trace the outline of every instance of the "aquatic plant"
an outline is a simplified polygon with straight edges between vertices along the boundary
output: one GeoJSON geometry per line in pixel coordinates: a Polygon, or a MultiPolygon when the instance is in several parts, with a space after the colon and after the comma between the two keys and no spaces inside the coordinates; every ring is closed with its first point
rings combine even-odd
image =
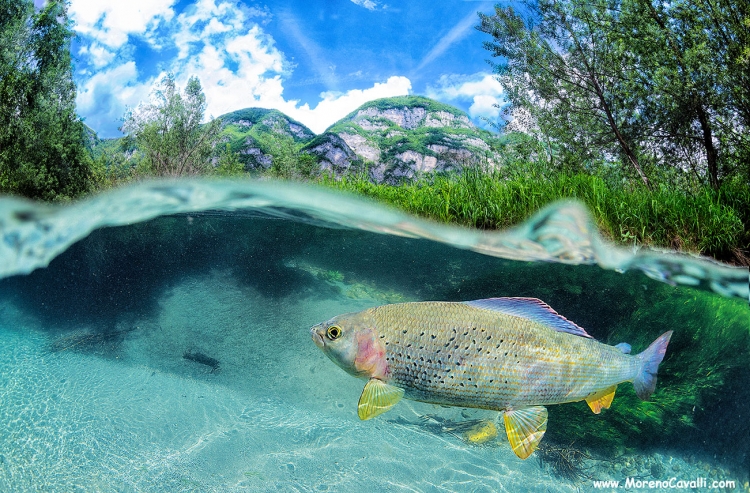
{"type": "Polygon", "coordinates": [[[344,275],[340,271],[334,270],[322,270],[318,272],[317,277],[323,281],[332,282],[342,282],[344,279],[344,275]]]}
{"type": "Polygon", "coordinates": [[[593,459],[586,452],[574,446],[575,442],[565,445],[558,445],[554,443],[546,442],[542,442],[537,450],[537,459],[541,467],[548,463],[556,476],[570,481],[577,481],[583,478],[593,478],[585,470],[585,459],[593,459]]]}
{"type": "Polygon", "coordinates": [[[740,458],[747,457],[748,444],[737,444],[735,434],[747,437],[750,427],[746,421],[726,413],[726,409],[749,398],[747,364],[750,359],[750,313],[744,303],[701,292],[654,286],[650,291],[651,302],[641,304],[628,320],[619,323],[608,333],[607,342],[613,344],[625,341],[631,344],[636,352],[646,347],[653,335],[672,327],[675,331],[664,361],[660,367],[656,391],[649,401],[638,400],[631,385],[620,385],[611,408],[596,417],[581,403],[550,407],[548,436],[559,441],[575,436],[580,443],[612,455],[634,446],[642,447],[666,441],[674,445],[682,443],[688,446],[697,441],[714,450],[735,450],[740,458]],[[722,431],[727,424],[717,425],[715,417],[723,415],[731,421],[731,437],[722,431]]]}

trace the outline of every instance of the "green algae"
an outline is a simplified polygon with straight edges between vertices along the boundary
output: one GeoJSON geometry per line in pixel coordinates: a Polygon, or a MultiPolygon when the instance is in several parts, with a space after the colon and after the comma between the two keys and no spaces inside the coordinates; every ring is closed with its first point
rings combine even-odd
{"type": "Polygon", "coordinates": [[[750,427],[742,417],[727,412],[727,400],[733,405],[747,400],[749,382],[747,369],[750,358],[750,311],[744,303],[689,289],[674,290],[667,286],[651,290],[651,299],[635,310],[630,318],[617,324],[604,341],[613,344],[626,341],[632,345],[634,354],[641,351],[657,336],[667,330],[675,330],[664,360],[660,366],[656,390],[649,401],[638,400],[630,384],[619,385],[612,407],[598,416],[592,414],[585,403],[551,407],[548,435],[553,439],[564,440],[572,436],[580,437],[579,444],[604,450],[621,451],[628,448],[654,446],[660,443],[689,446],[699,442],[708,450],[737,450],[736,435],[748,436],[750,427]],[[716,426],[717,416],[726,416],[721,426],[716,426]],[[722,428],[732,433],[715,433],[722,428]]]}

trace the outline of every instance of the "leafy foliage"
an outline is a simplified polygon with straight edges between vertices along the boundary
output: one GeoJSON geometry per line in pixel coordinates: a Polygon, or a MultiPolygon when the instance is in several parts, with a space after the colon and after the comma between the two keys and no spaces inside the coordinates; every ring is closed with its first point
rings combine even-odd
{"type": "Polygon", "coordinates": [[[300,146],[295,143],[293,138],[289,136],[277,133],[265,135],[264,143],[267,148],[271,149],[272,161],[270,169],[270,174],[275,177],[287,179],[308,179],[316,173],[317,169],[317,162],[314,157],[307,154],[300,154],[300,146]]]}
{"type": "Polygon", "coordinates": [[[245,165],[240,161],[238,153],[232,151],[230,145],[226,144],[225,148],[220,154],[215,171],[218,176],[228,177],[231,176],[240,176],[245,174],[245,165]]]}
{"type": "Polygon", "coordinates": [[[497,7],[494,16],[481,15],[480,29],[494,38],[484,46],[503,61],[494,66],[511,102],[505,115],[510,128],[531,133],[556,152],[550,154],[558,167],[576,172],[591,162],[619,162],[630,167],[642,182],[649,186],[648,168],[671,168],[692,173],[699,181],[718,189],[722,179],[740,174],[747,183],[749,146],[747,109],[750,98],[747,63],[742,54],[748,46],[748,31],[744,23],[750,16],[747,2],[687,0],[656,4],[648,0],[544,0],[524,2],[524,16],[509,7],[497,7]]]}
{"type": "Polygon", "coordinates": [[[212,160],[220,129],[220,122],[216,119],[204,125],[200,124],[206,110],[206,101],[199,81],[195,76],[189,79],[183,96],[179,93],[173,75],[168,75],[163,78],[160,86],[154,93],[155,103],[142,105],[127,114],[122,130],[135,139],[139,148],[145,155],[147,173],[159,176],[177,176],[192,175],[211,172],[213,168],[212,160]]]}
{"type": "MultiPolygon", "coordinates": [[[[550,438],[567,439],[572,435],[581,437],[584,443],[613,449],[666,440],[694,444],[700,435],[714,449],[727,450],[726,440],[733,440],[728,436],[721,438],[722,423],[716,423],[716,417],[746,399],[748,380],[746,369],[750,345],[750,314],[743,302],[701,292],[653,285],[650,300],[639,307],[629,320],[622,320],[607,337],[607,342],[613,344],[625,341],[631,344],[636,352],[646,348],[653,337],[672,327],[676,328],[663,363],[660,367],[656,391],[649,401],[640,401],[628,385],[620,385],[611,408],[603,412],[602,419],[595,419],[585,404],[550,407],[550,422],[558,422],[557,428],[550,426],[550,438]]],[[[745,429],[734,429],[732,436],[746,436],[749,426],[740,419],[735,422],[745,429]]]]}
{"type": "Polygon", "coordinates": [[[87,191],[92,185],[91,161],[84,146],[84,126],[75,113],[76,90],[72,78],[72,70],[69,46],[73,34],[67,14],[66,3],[52,0],[36,13],[32,0],[0,0],[0,191],[46,200],[70,199],[87,191]]]}

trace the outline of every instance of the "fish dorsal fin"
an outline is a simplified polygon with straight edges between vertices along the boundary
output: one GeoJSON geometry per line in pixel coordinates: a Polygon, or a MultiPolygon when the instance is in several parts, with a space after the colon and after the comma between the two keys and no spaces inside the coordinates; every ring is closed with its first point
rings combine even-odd
{"type": "Polygon", "coordinates": [[[361,420],[367,420],[379,415],[391,409],[404,395],[404,390],[400,388],[390,385],[378,379],[372,378],[366,384],[360,397],[358,405],[358,415],[361,420]]]}
{"type": "Polygon", "coordinates": [[[591,409],[595,414],[599,414],[602,409],[609,409],[614,397],[617,386],[616,384],[586,398],[585,400],[591,409]]]}
{"type": "Polygon", "coordinates": [[[537,448],[547,428],[547,418],[548,414],[546,408],[542,406],[534,406],[519,409],[509,410],[504,413],[504,420],[507,437],[514,452],[520,459],[525,459],[531,455],[537,448]]]}
{"type": "Polygon", "coordinates": [[[587,338],[593,338],[584,329],[560,315],[548,305],[539,299],[533,298],[507,297],[505,298],[493,298],[464,302],[465,304],[479,308],[501,312],[510,315],[526,318],[548,326],[553,329],[560,332],[564,332],[587,338]]]}

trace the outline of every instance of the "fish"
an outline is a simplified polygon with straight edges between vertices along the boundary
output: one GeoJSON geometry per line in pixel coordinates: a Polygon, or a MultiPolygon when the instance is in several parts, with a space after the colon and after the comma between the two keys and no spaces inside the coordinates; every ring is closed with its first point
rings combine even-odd
{"type": "Polygon", "coordinates": [[[665,332],[641,353],[632,355],[630,345],[623,343],[613,346],[598,342],[581,327],[562,316],[541,300],[534,298],[507,297],[461,302],[428,301],[391,304],[340,315],[310,328],[312,340],[334,363],[351,375],[367,380],[358,402],[358,417],[363,420],[371,419],[393,408],[402,398],[440,405],[494,410],[502,413],[506,433],[514,454],[525,460],[536,450],[547,428],[547,406],[585,400],[595,414],[610,407],[618,384],[631,381],[638,397],[646,401],[655,390],[658,368],[665,355],[672,331],[665,332]]]}

